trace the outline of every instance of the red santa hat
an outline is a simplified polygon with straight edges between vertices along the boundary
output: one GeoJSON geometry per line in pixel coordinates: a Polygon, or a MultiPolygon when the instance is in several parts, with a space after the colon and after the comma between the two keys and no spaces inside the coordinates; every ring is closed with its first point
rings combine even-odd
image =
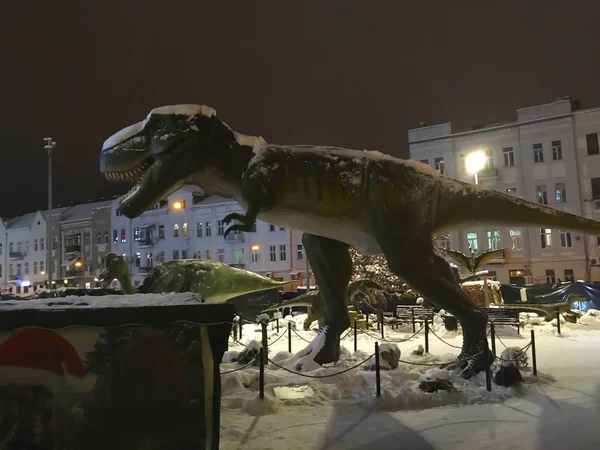
{"type": "Polygon", "coordinates": [[[48,387],[56,396],[66,391],[76,391],[81,390],[81,380],[86,374],[84,366],[75,348],[64,338],[54,331],[38,328],[27,328],[16,333],[0,344],[0,384],[38,384],[48,387]]]}

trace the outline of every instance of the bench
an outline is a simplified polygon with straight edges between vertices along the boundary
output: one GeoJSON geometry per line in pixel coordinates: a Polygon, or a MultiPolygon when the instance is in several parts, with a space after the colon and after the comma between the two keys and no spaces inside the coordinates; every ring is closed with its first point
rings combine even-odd
{"type": "Polygon", "coordinates": [[[430,322],[433,322],[434,313],[433,310],[419,306],[415,306],[397,305],[396,310],[395,317],[397,321],[405,323],[413,323],[413,332],[417,331],[416,330],[415,325],[416,322],[423,322],[426,320],[430,322]]]}
{"type": "Polygon", "coordinates": [[[488,316],[488,323],[494,323],[494,325],[516,325],[518,333],[520,334],[519,312],[514,310],[508,310],[500,308],[485,308],[483,309],[488,316]]]}

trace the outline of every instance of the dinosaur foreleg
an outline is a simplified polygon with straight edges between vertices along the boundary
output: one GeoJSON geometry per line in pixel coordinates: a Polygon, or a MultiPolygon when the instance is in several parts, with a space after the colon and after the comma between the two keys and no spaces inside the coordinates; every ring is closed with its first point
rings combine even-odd
{"type": "Polygon", "coordinates": [[[315,357],[314,361],[320,364],[338,361],[340,352],[340,334],[349,327],[349,320],[347,310],[347,290],[352,274],[352,262],[348,245],[338,241],[310,234],[304,233],[302,241],[324,303],[324,309],[326,337],[324,346],[315,357]]]}
{"type": "Polygon", "coordinates": [[[465,378],[470,377],[486,368],[486,352],[490,355],[489,363],[494,360],[488,348],[486,332],[487,320],[486,314],[477,307],[469,296],[463,291],[458,283],[450,265],[441,257],[434,254],[432,249],[426,252],[418,251],[411,253],[410,259],[398,252],[397,247],[393,252],[384,250],[391,269],[417,291],[435,305],[453,314],[459,321],[463,330],[463,343],[462,350],[456,361],[447,366],[448,369],[461,369],[461,376],[465,378]]]}

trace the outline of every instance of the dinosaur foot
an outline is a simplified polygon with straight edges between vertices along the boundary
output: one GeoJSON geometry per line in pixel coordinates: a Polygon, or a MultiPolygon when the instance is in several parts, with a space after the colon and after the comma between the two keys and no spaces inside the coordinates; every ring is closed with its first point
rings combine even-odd
{"type": "Polygon", "coordinates": [[[324,326],[316,337],[310,342],[308,346],[296,354],[296,358],[300,358],[296,362],[295,366],[296,370],[308,371],[317,369],[323,364],[335,362],[339,361],[340,351],[340,335],[332,331],[328,326],[324,326]]]}
{"type": "Polygon", "coordinates": [[[488,351],[488,359],[490,366],[494,359],[494,355],[488,348],[486,342],[482,342],[463,349],[455,361],[442,365],[441,368],[452,371],[455,370],[460,370],[460,376],[465,379],[467,379],[486,369],[486,360],[484,352],[488,351]]]}

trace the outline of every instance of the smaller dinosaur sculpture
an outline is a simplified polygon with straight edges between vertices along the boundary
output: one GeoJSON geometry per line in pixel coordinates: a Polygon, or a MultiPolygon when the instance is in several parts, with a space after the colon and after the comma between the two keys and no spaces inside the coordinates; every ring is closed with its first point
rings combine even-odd
{"type": "MultiPolygon", "coordinates": [[[[353,306],[356,311],[360,311],[365,308],[369,308],[375,310],[383,310],[387,305],[387,299],[385,295],[386,289],[379,284],[371,280],[365,279],[350,282],[347,290],[349,306],[353,306]]],[[[285,301],[278,305],[267,308],[262,311],[264,313],[277,310],[284,308],[299,307],[311,307],[312,309],[304,323],[304,331],[308,330],[314,321],[318,321],[319,329],[325,324],[325,301],[318,290],[314,290],[301,295],[292,299],[285,301]]]]}
{"type": "Polygon", "coordinates": [[[469,270],[470,274],[475,274],[477,272],[478,268],[495,258],[503,254],[506,249],[491,250],[480,253],[476,258],[472,253],[470,257],[459,251],[448,249],[446,249],[442,252],[447,255],[469,270]]]}
{"type": "Polygon", "coordinates": [[[190,292],[199,294],[201,303],[219,303],[238,296],[250,293],[270,290],[283,286],[287,282],[279,282],[245,270],[234,268],[220,262],[203,260],[176,260],[167,262],[155,267],[140,287],[136,290],[131,281],[128,264],[123,257],[114,253],[108,253],[106,257],[106,268],[98,277],[105,286],[115,279],[119,280],[124,294],[147,293],[190,292]]]}
{"type": "MultiPolygon", "coordinates": [[[[525,303],[521,304],[504,304],[498,307],[501,309],[507,309],[530,310],[542,311],[545,315],[545,321],[551,321],[556,318],[557,313],[570,315],[572,312],[572,307],[575,302],[585,301],[585,296],[576,294],[568,294],[567,301],[542,304],[529,304],[525,303]]],[[[544,295],[539,297],[545,297],[544,295]]]]}

